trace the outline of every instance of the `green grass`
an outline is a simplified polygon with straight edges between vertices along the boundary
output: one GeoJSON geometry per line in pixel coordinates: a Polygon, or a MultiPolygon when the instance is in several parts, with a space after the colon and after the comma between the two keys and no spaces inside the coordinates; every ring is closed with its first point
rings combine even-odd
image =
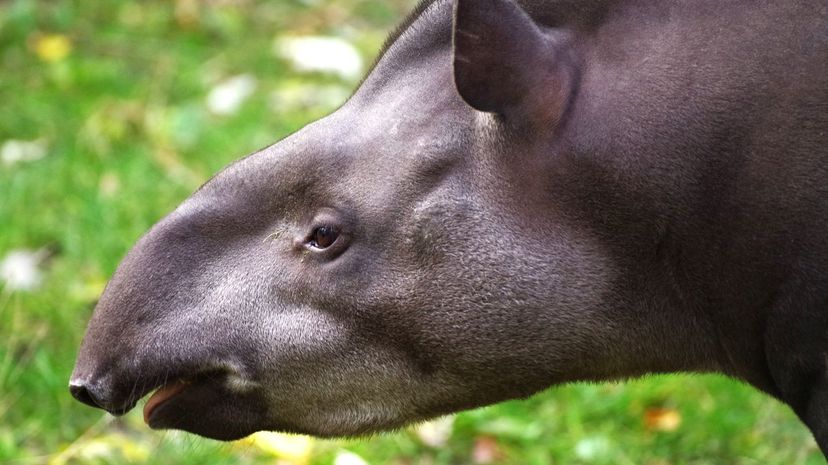
{"type": "MultiPolygon", "coordinates": [[[[71,400],[66,387],[76,351],[96,299],[121,257],[142,233],[226,163],[274,141],[331,110],[336,103],[271,105],[271,94],[305,86],[332,86],[346,91],[356,84],[323,75],[299,75],[271,53],[274,37],[309,33],[342,35],[357,45],[369,63],[387,32],[414,1],[347,0],[343,1],[200,2],[149,0],[141,3],[13,0],[0,3],[0,145],[9,140],[42,140],[48,151],[42,160],[0,166],[0,259],[13,249],[46,250],[44,285],[32,292],[0,290],[0,464],[57,463],[301,463],[257,445],[219,443],[176,432],[153,432],[143,426],[138,412],[116,420],[71,400]],[[205,96],[217,81],[242,73],[252,74],[259,82],[254,95],[232,116],[215,116],[205,109],[205,96]],[[54,34],[70,40],[71,50],[63,59],[47,60],[37,54],[38,43],[54,34]],[[196,13],[186,13],[189,3],[197,6],[196,13]]],[[[665,376],[618,384],[563,386],[530,398],[458,415],[445,445],[427,447],[413,429],[352,441],[314,441],[308,461],[327,465],[344,449],[355,452],[373,464],[474,464],[474,450],[492,452],[496,464],[826,464],[809,434],[787,408],[734,381],[712,376],[665,376]],[[644,420],[653,408],[662,408],[681,419],[673,428],[653,428],[644,420]]]]}

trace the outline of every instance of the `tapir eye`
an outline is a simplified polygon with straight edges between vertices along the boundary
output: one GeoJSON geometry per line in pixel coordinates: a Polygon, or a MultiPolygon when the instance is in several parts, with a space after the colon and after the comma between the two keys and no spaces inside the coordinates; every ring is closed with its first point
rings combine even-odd
{"type": "Polygon", "coordinates": [[[325,225],[314,229],[309,239],[308,244],[311,247],[318,249],[325,249],[333,245],[339,236],[339,230],[335,226],[325,225]]]}

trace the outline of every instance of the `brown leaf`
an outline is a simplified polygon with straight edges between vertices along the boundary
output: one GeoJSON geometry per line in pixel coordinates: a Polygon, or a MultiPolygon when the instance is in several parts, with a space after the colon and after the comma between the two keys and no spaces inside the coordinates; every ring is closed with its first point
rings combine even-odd
{"type": "Polygon", "coordinates": [[[644,413],[644,423],[647,429],[656,431],[669,432],[675,431],[680,425],[682,420],[681,415],[677,410],[669,408],[649,408],[644,413]]]}

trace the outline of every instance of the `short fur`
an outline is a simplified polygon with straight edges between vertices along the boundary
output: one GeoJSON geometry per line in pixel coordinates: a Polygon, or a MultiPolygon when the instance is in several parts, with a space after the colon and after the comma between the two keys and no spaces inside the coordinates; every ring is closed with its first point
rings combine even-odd
{"type": "Polygon", "coordinates": [[[121,264],[98,304],[81,349],[70,387],[77,398],[117,413],[130,409],[144,394],[172,379],[194,380],[184,392],[151,413],[150,424],[228,440],[266,428],[327,436],[360,434],[532,393],[563,381],[623,378],[652,372],[717,371],[739,378],[788,403],[812,430],[824,453],[828,448],[828,36],[826,1],[594,0],[580,1],[438,0],[425,3],[344,107],[290,137],[226,168],[144,236],[121,264]],[[318,226],[335,226],[341,235],[329,249],[314,248],[308,239],[318,226]]]}

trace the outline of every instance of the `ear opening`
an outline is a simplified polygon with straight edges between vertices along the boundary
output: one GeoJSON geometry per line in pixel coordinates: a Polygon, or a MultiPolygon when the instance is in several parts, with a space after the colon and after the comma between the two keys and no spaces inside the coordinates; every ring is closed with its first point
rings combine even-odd
{"type": "Polygon", "coordinates": [[[567,58],[565,32],[556,30],[542,30],[526,12],[512,0],[456,0],[454,13],[453,50],[454,81],[458,92],[465,102],[479,111],[499,114],[506,119],[556,122],[564,111],[572,86],[572,65],[567,58]]]}

